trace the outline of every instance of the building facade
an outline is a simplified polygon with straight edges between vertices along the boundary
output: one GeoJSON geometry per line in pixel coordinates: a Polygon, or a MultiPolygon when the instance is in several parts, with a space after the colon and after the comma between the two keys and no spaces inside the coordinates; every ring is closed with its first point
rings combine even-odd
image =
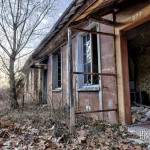
{"type": "Polygon", "coordinates": [[[24,67],[26,74],[25,97],[25,101],[28,102],[39,103],[52,105],[54,108],[70,106],[70,91],[72,93],[75,105],[75,109],[76,115],[85,114],[93,117],[96,119],[104,120],[113,123],[131,124],[131,105],[135,102],[141,104],[148,101],[148,96],[146,100],[143,98],[149,94],[148,84],[145,89],[145,80],[150,80],[148,77],[148,69],[143,70],[142,64],[144,61],[144,66],[148,66],[148,61],[145,61],[145,55],[147,56],[150,40],[148,40],[150,36],[150,0],[139,1],[119,0],[75,0],[71,4],[51,30],[49,34],[45,37],[37,48],[27,61],[24,67]]]}

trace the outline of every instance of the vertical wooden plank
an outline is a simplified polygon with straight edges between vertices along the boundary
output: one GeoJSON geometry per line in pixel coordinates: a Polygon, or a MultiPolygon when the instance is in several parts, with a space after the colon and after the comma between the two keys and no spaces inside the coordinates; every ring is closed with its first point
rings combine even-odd
{"type": "Polygon", "coordinates": [[[125,34],[124,36],[122,32],[121,34],[121,42],[122,58],[122,65],[123,71],[122,69],[123,73],[122,71],[123,77],[123,79],[124,83],[123,81],[124,91],[124,97],[125,113],[125,123],[127,124],[131,124],[131,108],[130,95],[129,80],[129,74],[128,55],[127,38],[126,40],[125,34]]]}
{"type": "Polygon", "coordinates": [[[70,28],[68,28],[68,94],[70,105],[70,132],[72,133],[74,131],[75,121],[75,111],[74,104],[75,106],[73,95],[73,69],[72,54],[72,34],[70,28]]]}
{"type": "MultiPolygon", "coordinates": [[[[115,50],[114,37],[112,36],[101,35],[100,37],[101,43],[101,69],[103,73],[111,73],[116,74],[116,69],[115,54],[115,50]]],[[[117,98],[117,93],[116,78],[114,77],[103,76],[101,77],[102,83],[103,108],[104,110],[111,109],[116,109],[118,105],[117,98]]],[[[104,117],[104,120],[112,123],[116,123],[118,122],[118,118],[117,112],[113,111],[115,112],[105,112],[103,113],[104,117]]],[[[100,27],[101,31],[114,34],[114,29],[113,27],[108,25],[100,24],[100,27]]],[[[113,16],[111,15],[108,16],[111,20],[113,16]]]]}

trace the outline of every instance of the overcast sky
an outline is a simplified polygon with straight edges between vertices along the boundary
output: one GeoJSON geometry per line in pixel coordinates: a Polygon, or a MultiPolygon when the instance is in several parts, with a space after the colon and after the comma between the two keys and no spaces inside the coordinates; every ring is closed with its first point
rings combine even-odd
{"type": "Polygon", "coordinates": [[[48,14],[46,18],[45,16],[45,18],[42,22],[42,23],[39,27],[41,30],[42,28],[41,32],[38,37],[34,38],[34,40],[30,40],[32,41],[26,46],[28,47],[24,49],[20,55],[22,56],[23,55],[28,53],[29,51],[29,54],[25,56],[20,58],[21,59],[17,61],[19,62],[16,62],[18,66],[22,67],[27,59],[32,53],[36,48],[42,40],[47,34],[51,29],[56,22],[66,9],[73,0],[56,0],[55,6],[51,12],[50,10],[49,16],[48,14]]]}
{"type": "MultiPolygon", "coordinates": [[[[32,39],[30,44],[32,45],[28,45],[27,49],[28,49],[29,52],[31,48],[31,51],[36,48],[41,41],[46,35],[48,33],[55,23],[63,13],[72,1],[73,0],[56,0],[56,2],[54,7],[53,9],[55,10],[50,11],[49,15],[46,15],[48,16],[44,18],[44,19],[39,27],[41,29],[42,29],[40,34],[35,40],[35,37],[33,42],[32,39]]],[[[26,53],[26,49],[24,52],[26,53]]]]}
{"type": "MultiPolygon", "coordinates": [[[[65,10],[73,0],[56,0],[55,7],[53,9],[42,22],[41,26],[39,28],[44,30],[41,30],[41,34],[36,38],[33,39],[21,53],[20,55],[22,56],[23,55],[28,53],[30,54],[23,56],[25,57],[22,57],[16,61],[16,67],[17,65],[20,69],[22,67],[27,59],[31,54],[34,50],[39,44],[41,41],[46,35],[50,30],[58,19],[63,13],[65,10]]],[[[4,73],[0,71],[0,81],[2,84],[0,85],[0,89],[3,86],[7,85],[7,80],[8,82],[7,78],[8,76],[4,74],[4,73]]]]}

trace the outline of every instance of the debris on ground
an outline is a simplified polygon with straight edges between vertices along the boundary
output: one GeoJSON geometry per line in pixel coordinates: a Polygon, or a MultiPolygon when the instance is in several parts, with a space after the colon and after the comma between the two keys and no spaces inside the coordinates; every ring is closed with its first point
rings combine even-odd
{"type": "Polygon", "coordinates": [[[130,139],[138,139],[138,137],[127,132],[127,127],[120,125],[113,125],[105,122],[93,120],[92,118],[88,118],[83,116],[77,117],[77,123],[75,127],[75,133],[70,135],[68,124],[62,120],[55,120],[51,118],[48,114],[48,110],[45,108],[40,111],[39,115],[37,111],[32,110],[32,114],[29,110],[25,110],[21,113],[15,112],[9,112],[11,113],[0,117],[0,149],[5,150],[28,150],[26,149],[33,150],[91,150],[128,150],[132,149],[137,150],[146,150],[146,145],[142,143],[140,144],[132,142],[130,139]]]}
{"type": "Polygon", "coordinates": [[[131,108],[132,112],[132,123],[140,123],[148,121],[150,121],[150,108],[143,106],[134,106],[131,108]]]}

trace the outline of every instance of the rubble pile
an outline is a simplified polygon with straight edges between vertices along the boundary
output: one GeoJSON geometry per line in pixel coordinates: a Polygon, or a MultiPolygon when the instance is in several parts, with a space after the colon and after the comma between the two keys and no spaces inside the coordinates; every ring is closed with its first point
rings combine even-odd
{"type": "Polygon", "coordinates": [[[141,106],[137,107],[139,106],[135,106],[131,108],[132,112],[132,123],[137,123],[135,124],[145,122],[147,121],[150,121],[150,108],[144,107],[145,106],[141,106]]]}
{"type": "MultiPolygon", "coordinates": [[[[37,113],[32,113],[32,117],[28,118],[22,118],[15,120],[8,119],[8,115],[6,116],[0,117],[0,149],[5,150],[56,150],[114,150],[128,150],[132,149],[137,150],[146,150],[146,145],[142,144],[143,145],[132,143],[129,138],[138,138],[138,137],[129,133],[128,132],[126,127],[119,125],[112,125],[108,123],[99,121],[94,121],[93,119],[81,116],[77,118],[77,123],[75,127],[75,131],[74,134],[70,134],[68,125],[64,121],[58,120],[54,120],[48,117],[42,117],[39,119],[35,117],[37,117],[37,113]],[[21,124],[20,119],[24,120],[21,124]]],[[[26,111],[22,113],[27,113],[26,111]]]]}

